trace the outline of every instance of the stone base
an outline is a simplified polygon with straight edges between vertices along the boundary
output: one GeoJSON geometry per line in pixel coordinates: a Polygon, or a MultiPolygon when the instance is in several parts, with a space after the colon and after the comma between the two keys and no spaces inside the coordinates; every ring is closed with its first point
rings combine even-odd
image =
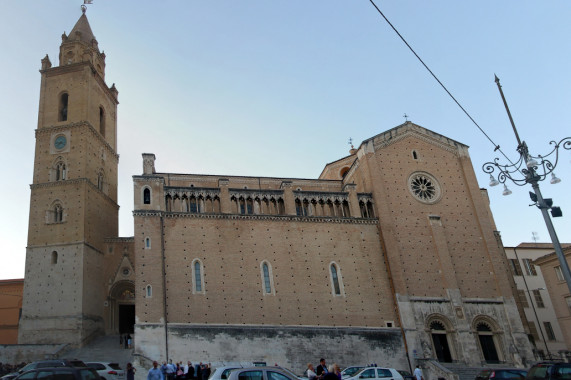
{"type": "Polygon", "coordinates": [[[268,365],[276,364],[290,369],[297,374],[302,374],[306,369],[308,363],[318,364],[321,357],[326,359],[327,364],[338,363],[341,367],[352,365],[365,365],[371,363],[399,369],[409,369],[400,328],[349,328],[262,326],[168,324],[168,338],[165,340],[165,326],[160,324],[135,324],[136,353],[153,360],[163,361],[167,359],[166,350],[166,343],[168,339],[168,358],[177,361],[208,362],[215,366],[231,363],[243,363],[264,362],[268,365]]]}

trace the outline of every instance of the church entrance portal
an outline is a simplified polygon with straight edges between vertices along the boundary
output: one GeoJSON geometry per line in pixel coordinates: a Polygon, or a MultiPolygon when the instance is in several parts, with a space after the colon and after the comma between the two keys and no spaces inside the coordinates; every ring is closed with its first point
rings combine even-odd
{"type": "Polygon", "coordinates": [[[434,347],[438,361],[443,362],[452,362],[452,359],[448,342],[446,334],[433,333],[432,336],[434,347]]]}
{"type": "Polygon", "coordinates": [[[133,281],[121,280],[123,281],[117,281],[111,288],[108,300],[108,319],[106,331],[107,334],[134,334],[135,314],[135,290],[133,281]]]}
{"type": "Polygon", "coordinates": [[[133,334],[134,332],[135,316],[135,305],[126,304],[128,305],[119,305],[119,333],[124,334],[128,333],[133,334]]]}

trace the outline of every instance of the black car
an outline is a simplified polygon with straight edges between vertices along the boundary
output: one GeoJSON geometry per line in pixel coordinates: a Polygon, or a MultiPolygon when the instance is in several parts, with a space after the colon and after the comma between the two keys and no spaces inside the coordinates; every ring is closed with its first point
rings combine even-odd
{"type": "Polygon", "coordinates": [[[488,368],[483,370],[476,376],[475,380],[505,379],[520,380],[524,380],[527,374],[527,370],[523,369],[511,368],[488,368]]]}
{"type": "Polygon", "coordinates": [[[555,362],[542,362],[534,365],[530,368],[526,377],[526,380],[571,380],[571,363],[555,362]]]}
{"type": "Polygon", "coordinates": [[[54,367],[86,367],[85,363],[79,360],[55,359],[51,360],[46,360],[33,362],[28,364],[16,372],[10,373],[0,378],[0,380],[11,380],[22,374],[27,371],[39,368],[54,367]]]}
{"type": "Polygon", "coordinates": [[[23,373],[14,379],[17,380],[32,380],[36,379],[49,380],[100,380],[100,377],[94,369],[86,367],[44,367],[30,370],[23,373]]]}

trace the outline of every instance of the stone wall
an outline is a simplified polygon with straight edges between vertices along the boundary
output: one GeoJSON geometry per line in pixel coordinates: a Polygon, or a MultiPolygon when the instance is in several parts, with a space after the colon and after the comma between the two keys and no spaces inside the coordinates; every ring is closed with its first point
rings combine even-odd
{"type": "MultiPolygon", "coordinates": [[[[239,326],[168,324],[168,357],[174,361],[208,362],[215,366],[231,362],[265,362],[269,365],[277,364],[290,369],[297,374],[302,374],[309,362],[317,364],[322,356],[328,364],[337,363],[341,366],[373,364],[407,370],[409,369],[400,328],[337,328],[315,327],[261,326],[239,326]]],[[[155,360],[166,360],[164,324],[137,324],[135,330],[137,342],[136,353],[155,360]]]]}
{"type": "Polygon", "coordinates": [[[15,364],[23,362],[29,362],[41,360],[50,359],[57,357],[57,353],[63,349],[66,345],[60,344],[21,344],[17,345],[0,345],[0,362],[2,363],[15,364]]]}

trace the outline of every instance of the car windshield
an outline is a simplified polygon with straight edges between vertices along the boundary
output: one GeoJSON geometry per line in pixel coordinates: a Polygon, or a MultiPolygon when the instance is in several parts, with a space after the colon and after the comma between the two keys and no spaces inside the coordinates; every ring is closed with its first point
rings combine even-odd
{"type": "Polygon", "coordinates": [[[23,373],[27,371],[35,368],[36,367],[36,363],[29,363],[18,371],[19,373],[23,373]]]}
{"type": "Polygon", "coordinates": [[[121,370],[121,368],[118,363],[109,363],[108,366],[113,369],[116,370],[121,370]]]}

